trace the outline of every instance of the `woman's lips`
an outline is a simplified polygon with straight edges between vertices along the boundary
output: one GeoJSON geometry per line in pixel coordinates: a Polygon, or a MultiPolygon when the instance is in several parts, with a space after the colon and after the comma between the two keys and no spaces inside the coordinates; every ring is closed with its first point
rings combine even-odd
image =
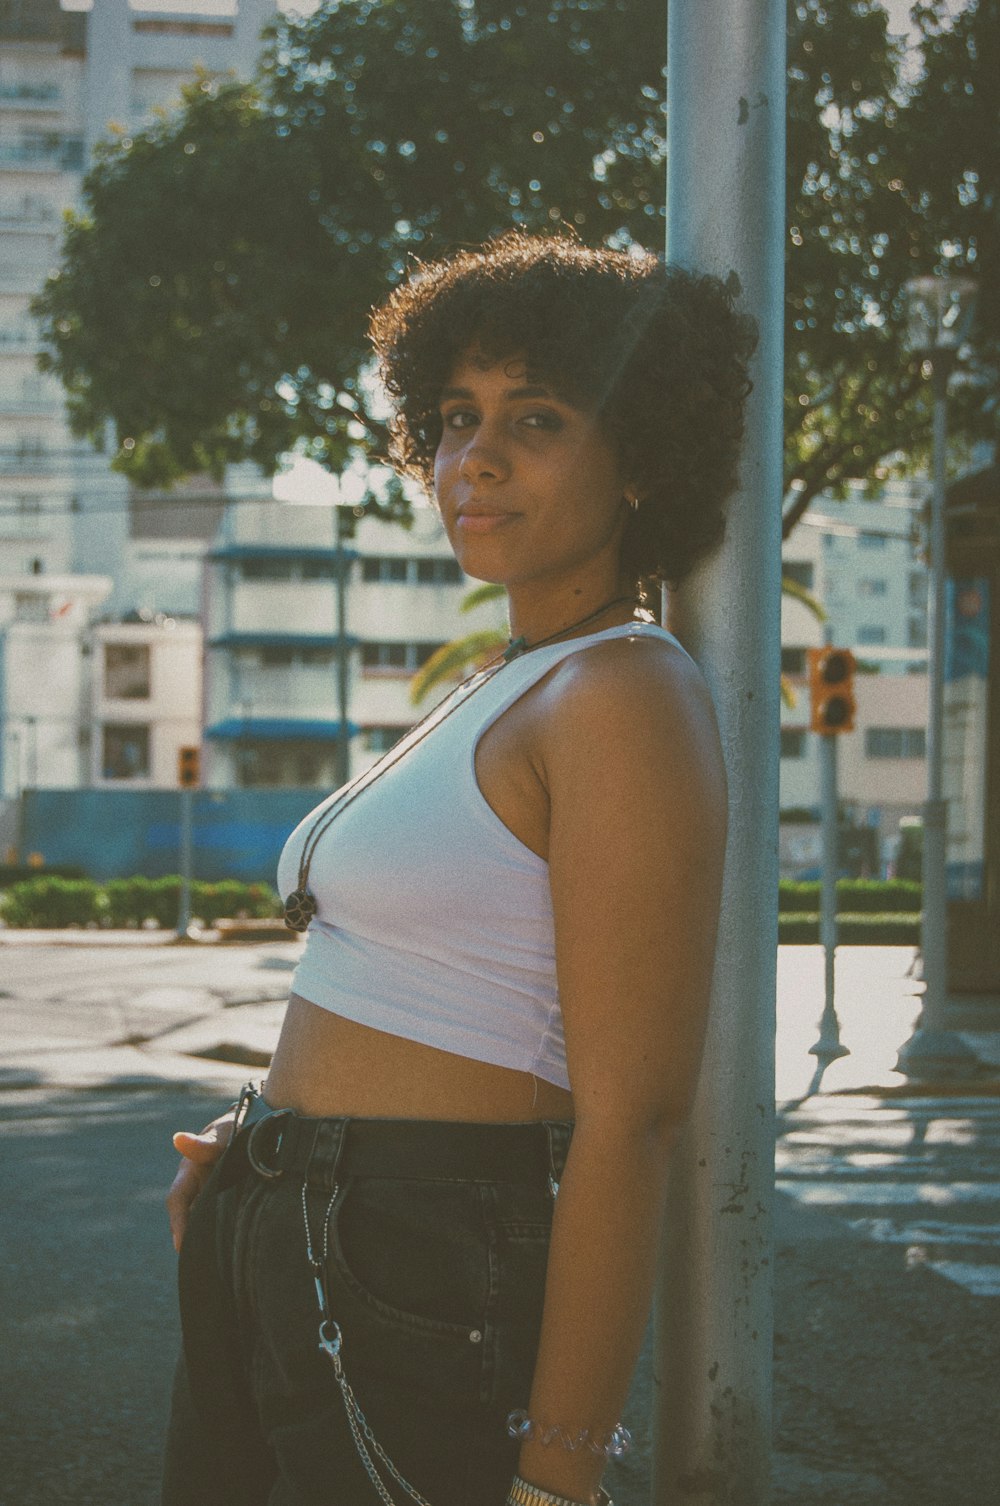
{"type": "Polygon", "coordinates": [[[457,520],[457,528],[467,534],[485,534],[497,531],[515,520],[519,514],[508,512],[496,513],[474,512],[459,513],[457,520]]]}

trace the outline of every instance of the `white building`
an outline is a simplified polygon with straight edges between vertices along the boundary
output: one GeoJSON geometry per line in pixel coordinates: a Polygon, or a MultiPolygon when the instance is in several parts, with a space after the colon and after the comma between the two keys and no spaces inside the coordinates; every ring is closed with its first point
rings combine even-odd
{"type": "Polygon", "coordinates": [[[200,745],[202,702],[202,636],[200,624],[161,617],[152,621],[103,623],[93,628],[89,641],[92,670],[89,712],[90,786],[97,788],[175,788],[178,783],[178,760],[180,748],[200,745]]]}
{"type": "Polygon", "coordinates": [[[109,595],[113,584],[108,577],[72,575],[38,574],[0,576],[0,797],[16,797],[23,788],[77,788],[87,784],[89,765],[89,702],[90,680],[87,652],[88,623],[95,610],[109,595]]]}
{"type": "Polygon", "coordinates": [[[335,787],[341,771],[353,776],[369,765],[434,703],[415,708],[408,697],[413,673],[438,646],[475,629],[503,625],[501,605],[464,616],[459,605],[470,585],[455,561],[435,512],[417,507],[411,529],[363,517],[338,551],[335,507],[271,503],[230,507],[206,568],[206,781],[215,788],[261,785],[335,787]],[[346,771],[338,769],[337,746],[343,734],[349,749],[346,771]]]}
{"type": "MultiPolygon", "coordinates": [[[[211,532],[157,539],[154,548],[135,524],[135,502],[126,479],[110,471],[106,458],[69,434],[59,382],[38,372],[39,335],[27,309],[58,259],[62,210],[76,205],[93,146],[114,124],[127,129],[139,126],[155,107],[178,104],[180,90],[199,66],[215,77],[231,70],[246,78],[254,73],[261,30],[276,12],[275,0],[234,0],[233,13],[207,15],[175,10],[133,8],[128,0],[94,0],[89,12],[62,10],[58,0],[19,0],[0,11],[0,571],[15,573],[20,568],[114,575],[110,609],[119,614],[148,605],[157,610],[196,612],[201,553],[211,532]],[[165,589],[168,599],[148,600],[153,580],[165,589]]],[[[230,481],[230,490],[246,490],[245,480],[230,481]]]]}
{"type": "MultiPolygon", "coordinates": [[[[860,493],[842,503],[816,503],[785,543],[782,572],[810,592],[827,611],[835,644],[852,649],[860,665],[855,681],[857,708],[855,731],[838,738],[838,789],[856,823],[876,828],[884,851],[890,847],[902,817],[919,814],[926,792],[925,730],[927,719],[927,568],[919,553],[918,526],[923,499],[910,487],[894,483],[875,501],[864,500],[860,493]]],[[[780,785],[782,810],[818,809],[820,797],[819,735],[810,731],[806,649],[824,643],[824,627],[804,604],[786,594],[782,606],[782,669],[796,698],[795,707],[782,707],[780,785]]]]}

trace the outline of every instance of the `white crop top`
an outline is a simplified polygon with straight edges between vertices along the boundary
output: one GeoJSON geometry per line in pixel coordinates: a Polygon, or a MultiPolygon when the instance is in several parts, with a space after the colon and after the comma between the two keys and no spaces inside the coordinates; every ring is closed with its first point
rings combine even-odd
{"type": "MultiPolygon", "coordinates": [[[[315,846],[308,883],[318,907],[291,984],[294,993],[334,1013],[375,1028],[473,1059],[532,1073],[563,1088],[569,1088],[555,965],[555,942],[547,863],[516,838],[486,802],[476,782],[474,762],[478,740],[493,722],[562,659],[612,637],[660,637],[677,644],[675,637],[652,623],[629,623],[529,652],[503,666],[484,686],[477,680],[443,700],[415,743],[405,737],[388,756],[397,761],[340,813],[315,846]]],[[[310,812],[289,837],[278,864],[278,888],[283,898],[296,888],[302,847],[316,820],[343,798],[338,791],[310,812]]]]}

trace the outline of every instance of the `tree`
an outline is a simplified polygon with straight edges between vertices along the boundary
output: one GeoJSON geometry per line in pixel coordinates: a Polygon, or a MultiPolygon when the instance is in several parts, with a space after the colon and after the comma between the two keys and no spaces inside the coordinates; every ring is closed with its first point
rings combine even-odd
{"type": "MultiPolygon", "coordinates": [[[[67,224],[62,268],[35,303],[51,348],[43,360],[66,384],[75,432],[99,439],[110,419],[120,447],[114,463],[146,485],[248,456],[269,471],[295,446],[337,471],[355,456],[381,455],[385,437],[366,382],[365,317],[413,255],[432,256],[519,222],[531,228],[570,225],[587,240],[660,247],[663,235],[663,0],[553,0],[545,7],[491,0],[342,0],[308,17],[278,22],[256,83],[200,81],[187,91],[183,110],[103,148],[84,186],[84,210],[67,224]]],[[[818,493],[857,477],[878,478],[898,452],[912,453],[925,431],[919,371],[899,346],[900,290],[937,234],[939,197],[920,198],[921,151],[907,131],[929,132],[930,121],[908,101],[882,9],[872,0],[789,0],[789,235],[786,361],[786,532],[818,493]]]]}

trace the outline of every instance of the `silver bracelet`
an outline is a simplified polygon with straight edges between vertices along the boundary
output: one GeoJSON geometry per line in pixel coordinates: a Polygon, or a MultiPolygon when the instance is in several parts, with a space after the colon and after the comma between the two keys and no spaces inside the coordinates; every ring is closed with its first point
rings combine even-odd
{"type": "Polygon", "coordinates": [[[630,1431],[619,1422],[606,1437],[604,1443],[596,1443],[591,1437],[589,1428],[583,1428],[573,1440],[560,1423],[547,1428],[530,1418],[524,1409],[515,1409],[507,1415],[507,1431],[509,1436],[521,1441],[535,1439],[544,1446],[557,1439],[563,1447],[572,1452],[585,1445],[591,1452],[606,1458],[623,1456],[631,1446],[632,1438],[630,1431]]]}
{"type": "MultiPolygon", "coordinates": [[[[515,1475],[512,1482],[505,1506],[584,1506],[584,1504],[563,1496],[552,1493],[525,1481],[519,1475],[515,1475]]],[[[604,1489],[599,1488],[598,1506],[613,1506],[613,1501],[604,1489]]]]}

